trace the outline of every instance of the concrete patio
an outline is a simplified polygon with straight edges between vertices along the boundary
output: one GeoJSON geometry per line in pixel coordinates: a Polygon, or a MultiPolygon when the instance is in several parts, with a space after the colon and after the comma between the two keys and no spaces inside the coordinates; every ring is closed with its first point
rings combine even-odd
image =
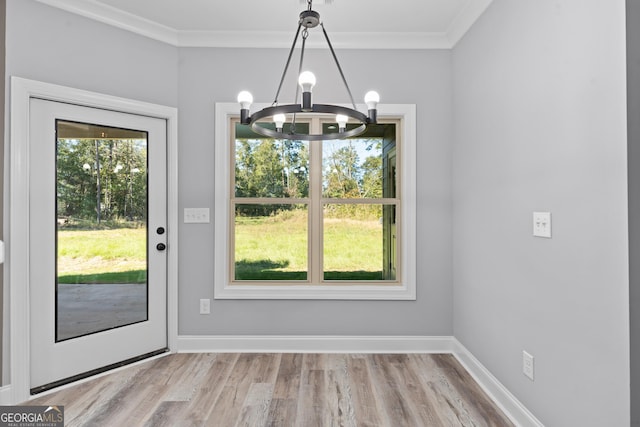
{"type": "Polygon", "coordinates": [[[58,284],[58,310],[57,323],[58,333],[57,340],[59,341],[147,320],[147,284],[58,284]]]}

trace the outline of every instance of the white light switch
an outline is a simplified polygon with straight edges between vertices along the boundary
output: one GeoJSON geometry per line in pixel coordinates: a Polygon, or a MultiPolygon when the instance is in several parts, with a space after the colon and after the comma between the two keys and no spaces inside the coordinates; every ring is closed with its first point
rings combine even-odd
{"type": "Polygon", "coordinates": [[[529,378],[530,380],[534,381],[534,358],[532,355],[525,351],[523,351],[523,374],[529,378]]]}
{"type": "Polygon", "coordinates": [[[210,223],[210,212],[209,208],[184,208],[184,223],[210,223]]]}
{"type": "Polygon", "coordinates": [[[551,212],[533,212],[533,236],[547,238],[551,238],[551,212]]]}

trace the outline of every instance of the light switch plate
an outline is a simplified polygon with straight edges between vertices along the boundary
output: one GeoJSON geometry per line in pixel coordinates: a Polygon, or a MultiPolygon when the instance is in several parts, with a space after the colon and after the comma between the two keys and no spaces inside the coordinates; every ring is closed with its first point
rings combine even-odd
{"type": "Polygon", "coordinates": [[[551,212],[533,212],[533,236],[547,238],[551,238],[551,212]]]}
{"type": "Polygon", "coordinates": [[[534,381],[534,358],[532,355],[525,351],[523,351],[523,374],[529,378],[530,380],[534,381]]]}
{"type": "Polygon", "coordinates": [[[209,208],[184,208],[184,223],[210,223],[210,212],[209,208]]]}

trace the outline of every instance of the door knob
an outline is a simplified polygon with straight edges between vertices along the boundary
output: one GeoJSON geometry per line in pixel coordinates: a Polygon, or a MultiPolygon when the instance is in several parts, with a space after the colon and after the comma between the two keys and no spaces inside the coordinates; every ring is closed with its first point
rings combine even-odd
{"type": "Polygon", "coordinates": [[[162,227],[158,227],[156,231],[158,235],[161,235],[165,233],[165,229],[162,227]]]}
{"type": "Polygon", "coordinates": [[[164,251],[166,249],[166,245],[163,243],[159,243],[156,245],[156,249],[159,251],[164,251]]]}

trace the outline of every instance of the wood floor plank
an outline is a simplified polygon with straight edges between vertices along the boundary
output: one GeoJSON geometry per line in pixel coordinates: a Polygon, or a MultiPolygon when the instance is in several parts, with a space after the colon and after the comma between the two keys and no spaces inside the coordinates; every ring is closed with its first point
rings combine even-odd
{"type": "Polygon", "coordinates": [[[229,426],[234,425],[241,413],[242,407],[250,388],[253,383],[274,382],[277,374],[277,369],[280,363],[281,354],[241,354],[235,364],[220,397],[214,406],[207,421],[207,425],[222,425],[229,426]]]}
{"type": "Polygon", "coordinates": [[[386,418],[386,425],[403,426],[409,427],[421,425],[418,418],[406,399],[407,392],[394,376],[390,363],[389,355],[371,355],[367,359],[373,386],[380,397],[386,418]]]}
{"type": "Polygon", "coordinates": [[[196,395],[190,404],[185,414],[185,420],[187,425],[199,426],[204,424],[209,417],[215,403],[218,399],[240,354],[217,354],[215,359],[205,373],[199,389],[196,395]]]}
{"type": "Polygon", "coordinates": [[[188,355],[190,358],[185,358],[181,369],[176,369],[168,380],[173,384],[165,399],[169,401],[191,401],[194,397],[196,392],[201,386],[202,381],[206,379],[205,374],[210,366],[215,362],[216,355],[203,353],[188,355]]]}
{"type": "Polygon", "coordinates": [[[305,354],[303,358],[297,411],[294,425],[306,426],[310,427],[319,426],[323,426],[326,403],[325,402],[325,378],[324,365],[325,355],[321,354],[305,354]]]}
{"type": "Polygon", "coordinates": [[[101,395],[107,395],[109,387],[113,386],[114,382],[111,376],[104,376],[69,387],[65,387],[58,391],[42,394],[26,403],[33,405],[47,405],[49,402],[58,401],[60,405],[69,405],[71,404],[81,406],[94,404],[97,398],[95,391],[99,390],[101,395]]]}
{"type": "Polygon", "coordinates": [[[366,354],[202,354],[169,355],[41,396],[25,403],[32,405],[64,405],[66,426],[115,427],[125,426],[136,427],[268,426],[272,427],[293,426],[356,426],[360,427],[441,426],[514,427],[512,423],[488,397],[452,354],[403,354],[372,355],[366,354]]]}
{"type": "Polygon", "coordinates": [[[121,425],[126,425],[131,422],[136,422],[132,418],[132,414],[134,414],[137,407],[147,394],[153,392],[153,387],[148,385],[138,386],[134,383],[129,383],[122,387],[106,404],[99,407],[85,423],[92,426],[121,425]]]}
{"type": "Polygon", "coordinates": [[[325,398],[324,394],[325,382],[324,370],[309,370],[304,373],[301,385],[298,409],[296,417],[296,425],[302,425],[311,427],[316,426],[323,426],[325,410],[325,398]]]}
{"type": "Polygon", "coordinates": [[[441,417],[450,425],[469,426],[473,425],[484,426],[485,424],[482,419],[474,420],[475,416],[470,412],[466,402],[460,397],[455,389],[451,386],[448,372],[435,362],[433,355],[422,355],[413,360],[417,366],[418,374],[425,388],[431,391],[440,410],[441,417]]]}
{"type": "Polygon", "coordinates": [[[439,417],[445,425],[455,425],[468,426],[471,419],[463,408],[460,408],[456,397],[446,396],[442,394],[437,383],[442,380],[444,374],[433,361],[430,354],[425,357],[421,357],[422,355],[417,355],[410,360],[410,369],[412,369],[425,391],[433,406],[437,408],[439,417]]]}
{"type": "Polygon", "coordinates": [[[382,408],[383,402],[376,399],[376,394],[372,385],[366,359],[360,355],[347,358],[347,368],[350,373],[349,378],[352,394],[354,411],[357,425],[363,427],[371,427],[384,425],[378,408],[382,408]]]}
{"type": "MultiPolygon", "coordinates": [[[[175,371],[169,367],[173,364],[179,363],[182,359],[168,360],[161,358],[149,363],[137,366],[130,371],[136,375],[123,376],[124,381],[114,381],[114,387],[110,389],[109,399],[102,401],[107,404],[99,404],[92,408],[77,419],[67,425],[115,425],[119,422],[132,422],[142,426],[144,420],[164,401],[169,388],[167,381],[162,378],[175,371]]],[[[116,374],[114,379],[118,378],[120,374],[116,374]]],[[[124,369],[123,374],[128,371],[124,369]]]]}
{"type": "Polygon", "coordinates": [[[278,372],[274,389],[273,398],[276,399],[297,399],[299,393],[300,383],[300,379],[302,367],[303,354],[282,354],[280,365],[278,372]]]}
{"type": "Polygon", "coordinates": [[[432,391],[425,388],[419,378],[419,372],[414,368],[415,366],[412,362],[416,355],[393,355],[388,358],[385,365],[389,367],[389,373],[395,380],[397,384],[400,384],[399,390],[414,414],[421,425],[435,426],[443,426],[447,425],[444,419],[440,416],[441,412],[433,395],[432,391]]]}
{"type": "Polygon", "coordinates": [[[213,408],[209,413],[203,425],[210,427],[223,426],[229,426],[234,425],[237,417],[240,411],[240,407],[237,403],[237,399],[238,399],[236,386],[224,386],[213,408]]]}
{"type": "Polygon", "coordinates": [[[61,405],[65,407],[65,425],[73,427],[89,425],[89,420],[104,407],[110,404],[111,400],[116,396],[126,384],[130,384],[133,380],[146,366],[138,365],[125,369],[67,388],[28,402],[26,404],[43,405],[61,405]]]}
{"type": "Polygon", "coordinates": [[[237,427],[250,427],[263,426],[267,421],[269,413],[269,409],[273,394],[273,384],[267,383],[253,383],[250,388],[242,408],[240,416],[235,425],[237,427]]]}
{"type": "Polygon", "coordinates": [[[332,354],[327,356],[325,363],[325,402],[326,406],[325,413],[324,425],[331,425],[333,422],[340,426],[349,427],[356,427],[356,423],[352,392],[346,360],[346,355],[340,354],[332,354]]]}
{"type": "Polygon", "coordinates": [[[188,403],[184,401],[163,401],[154,411],[143,425],[145,427],[168,427],[185,426],[182,415],[186,408],[188,403]]]}
{"type": "Polygon", "coordinates": [[[458,397],[457,402],[460,406],[465,408],[467,412],[471,416],[473,425],[500,426],[514,426],[511,422],[497,407],[482,390],[479,386],[462,366],[452,355],[432,355],[432,359],[447,377],[447,382],[455,391],[458,397]]]}
{"type": "Polygon", "coordinates": [[[272,399],[270,404],[268,417],[265,426],[270,427],[279,427],[291,425],[294,425],[292,420],[296,420],[296,415],[298,404],[298,397],[289,399],[277,398],[272,399]]]}
{"type": "Polygon", "coordinates": [[[254,360],[254,354],[241,354],[236,361],[230,374],[220,395],[209,414],[207,421],[207,425],[233,425],[240,411],[241,405],[245,398],[252,379],[245,377],[252,375],[250,370],[254,360]]]}

